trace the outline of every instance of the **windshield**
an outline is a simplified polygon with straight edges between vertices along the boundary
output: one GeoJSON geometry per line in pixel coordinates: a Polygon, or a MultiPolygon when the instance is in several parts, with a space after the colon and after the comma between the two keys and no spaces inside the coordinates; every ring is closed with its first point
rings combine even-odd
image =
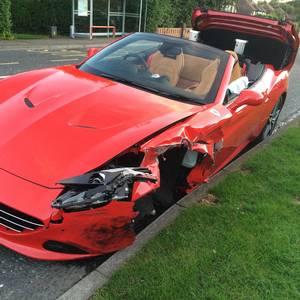
{"type": "Polygon", "coordinates": [[[105,48],[79,67],[80,70],[152,92],[176,100],[201,104],[210,103],[214,101],[217,92],[228,60],[229,55],[225,52],[203,44],[177,38],[155,34],[141,33],[135,33],[105,48]]]}

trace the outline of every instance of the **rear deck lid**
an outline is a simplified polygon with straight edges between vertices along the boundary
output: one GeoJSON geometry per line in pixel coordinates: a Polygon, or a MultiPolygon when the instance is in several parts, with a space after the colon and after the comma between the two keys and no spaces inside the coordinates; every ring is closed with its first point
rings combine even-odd
{"type": "Polygon", "coordinates": [[[229,31],[236,33],[251,35],[257,37],[263,37],[274,40],[283,44],[286,47],[281,47],[286,51],[282,51],[280,59],[282,60],[281,67],[289,70],[292,67],[296,57],[299,46],[299,36],[293,24],[288,21],[280,21],[254,16],[211,10],[202,10],[198,8],[193,11],[192,20],[193,29],[203,32],[212,29],[217,29],[229,31]]]}

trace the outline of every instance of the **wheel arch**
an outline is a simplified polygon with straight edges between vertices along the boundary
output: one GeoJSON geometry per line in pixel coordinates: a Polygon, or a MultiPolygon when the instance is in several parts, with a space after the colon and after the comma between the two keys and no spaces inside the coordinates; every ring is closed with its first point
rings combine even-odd
{"type": "Polygon", "coordinates": [[[285,91],[281,94],[280,98],[281,96],[283,100],[282,106],[281,109],[285,104],[287,96],[287,91],[285,91]]]}

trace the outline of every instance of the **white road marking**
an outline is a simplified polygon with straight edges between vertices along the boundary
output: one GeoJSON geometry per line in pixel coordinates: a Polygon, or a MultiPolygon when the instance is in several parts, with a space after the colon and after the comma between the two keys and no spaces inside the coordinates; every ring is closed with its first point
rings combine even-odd
{"type": "Polygon", "coordinates": [[[82,53],[86,51],[78,50],[66,50],[62,52],[75,53],[82,53]]]}
{"type": "Polygon", "coordinates": [[[1,63],[0,61],[0,65],[17,65],[21,63],[18,62],[3,62],[1,63]]]}
{"type": "Polygon", "coordinates": [[[45,49],[35,49],[37,50],[33,49],[28,49],[25,51],[33,53],[43,53],[47,52],[48,54],[49,50],[45,49]]]}
{"type": "Polygon", "coordinates": [[[85,54],[58,54],[60,55],[56,54],[51,54],[53,55],[57,55],[61,57],[67,58],[68,57],[84,57],[87,55],[85,54]]]}
{"type": "Polygon", "coordinates": [[[61,59],[49,60],[52,62],[57,62],[72,61],[77,61],[80,59],[69,58],[71,59],[61,59]]]}

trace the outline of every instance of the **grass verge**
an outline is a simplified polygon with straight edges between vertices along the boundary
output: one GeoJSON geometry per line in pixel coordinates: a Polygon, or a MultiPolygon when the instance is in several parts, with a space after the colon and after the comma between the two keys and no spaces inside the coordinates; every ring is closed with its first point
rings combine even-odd
{"type": "Polygon", "coordinates": [[[109,283],[94,295],[93,300],[106,299],[300,299],[300,122],[296,126],[289,129],[242,165],[240,170],[232,173],[210,191],[218,200],[214,205],[205,201],[185,210],[174,223],[164,230],[113,276],[109,283]]]}
{"type": "Polygon", "coordinates": [[[14,39],[17,40],[28,40],[45,39],[49,39],[49,36],[45,35],[33,34],[14,34],[14,39]]]}

